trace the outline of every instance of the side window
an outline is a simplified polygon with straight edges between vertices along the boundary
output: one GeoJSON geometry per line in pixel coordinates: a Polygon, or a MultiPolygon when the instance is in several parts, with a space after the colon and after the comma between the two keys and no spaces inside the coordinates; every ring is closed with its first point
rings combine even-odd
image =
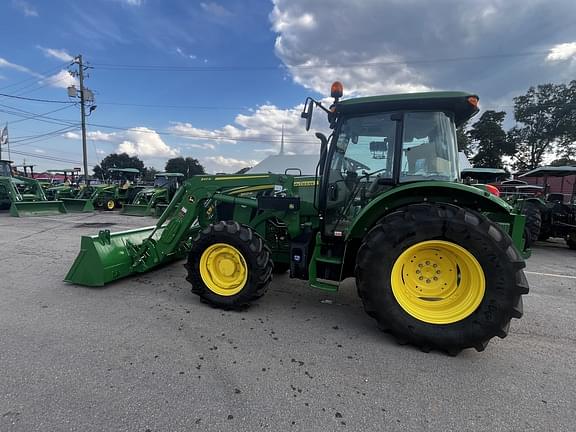
{"type": "Polygon", "coordinates": [[[402,182],[423,179],[437,179],[454,180],[458,178],[455,144],[455,134],[452,121],[444,112],[411,112],[405,114],[402,150],[402,157],[400,178],[402,182]]]}

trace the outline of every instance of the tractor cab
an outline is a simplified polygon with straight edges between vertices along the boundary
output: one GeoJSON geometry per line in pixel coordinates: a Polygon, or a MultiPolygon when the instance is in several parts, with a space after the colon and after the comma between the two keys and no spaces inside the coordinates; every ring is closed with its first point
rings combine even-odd
{"type": "Polygon", "coordinates": [[[308,98],[302,117],[307,119],[307,128],[315,105],[327,112],[332,134],[327,138],[322,134],[316,134],[322,143],[319,171],[321,178],[318,194],[320,211],[324,213],[324,235],[338,237],[346,236],[349,225],[369,203],[384,193],[394,188],[416,182],[457,182],[460,178],[459,162],[456,137],[456,128],[478,112],[478,96],[462,92],[436,92],[403,94],[360,98],[338,101],[342,94],[341,84],[335,82],[332,91],[335,103],[328,110],[312,99],[308,98]]]}
{"type": "Polygon", "coordinates": [[[163,172],[155,174],[154,185],[155,188],[170,188],[176,190],[182,183],[184,176],[182,173],[163,172]]]}

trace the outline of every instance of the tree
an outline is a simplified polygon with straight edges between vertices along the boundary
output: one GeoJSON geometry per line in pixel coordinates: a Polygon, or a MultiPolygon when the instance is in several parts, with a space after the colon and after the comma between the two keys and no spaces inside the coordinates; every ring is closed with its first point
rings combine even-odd
{"type": "Polygon", "coordinates": [[[187,178],[196,175],[205,174],[204,167],[200,164],[198,160],[190,157],[185,158],[181,157],[176,157],[168,160],[165,167],[165,172],[178,172],[183,174],[187,178]]]}
{"type": "Polygon", "coordinates": [[[155,175],[159,173],[159,171],[152,167],[146,167],[142,176],[143,181],[150,182],[154,181],[155,177],[155,175]]]}
{"type": "Polygon", "coordinates": [[[502,126],[506,113],[502,111],[489,110],[484,112],[478,121],[474,123],[468,133],[470,139],[477,150],[476,155],[472,158],[472,162],[475,167],[492,168],[503,168],[503,156],[513,154],[513,147],[507,139],[507,135],[502,126]]]}
{"type": "Polygon", "coordinates": [[[576,166],[576,159],[572,159],[563,157],[552,161],[549,166],[557,166],[555,167],[564,166],[576,166]]]}
{"type": "Polygon", "coordinates": [[[116,154],[118,153],[112,153],[103,159],[100,165],[96,165],[93,169],[95,176],[102,179],[107,177],[107,172],[109,168],[135,168],[143,172],[144,170],[144,162],[140,160],[137,156],[130,156],[126,153],[116,154]]]}
{"type": "Polygon", "coordinates": [[[510,129],[509,138],[514,142],[516,149],[514,166],[517,170],[522,171],[533,169],[541,165],[545,156],[551,154],[555,149],[558,157],[573,158],[576,154],[576,111],[575,107],[576,93],[576,80],[567,84],[545,84],[530,88],[525,95],[514,98],[514,117],[520,125],[510,129]]]}
{"type": "Polygon", "coordinates": [[[470,139],[467,132],[468,122],[463,124],[457,128],[457,144],[459,152],[464,152],[469,157],[472,152],[470,139]]]}

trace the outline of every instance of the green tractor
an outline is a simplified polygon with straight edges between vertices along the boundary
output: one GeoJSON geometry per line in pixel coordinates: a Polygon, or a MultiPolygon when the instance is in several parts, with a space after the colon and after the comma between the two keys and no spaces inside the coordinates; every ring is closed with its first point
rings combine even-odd
{"type": "MultiPolygon", "coordinates": [[[[549,238],[563,238],[570,249],[576,249],[576,184],[572,184],[572,190],[570,195],[566,197],[561,193],[549,193],[548,177],[561,177],[563,182],[566,177],[576,175],[576,166],[561,166],[557,167],[549,166],[544,166],[532,170],[519,176],[521,178],[543,178],[543,184],[542,191],[538,193],[539,197],[531,198],[537,211],[541,218],[542,223],[539,233],[539,240],[546,240],[549,238]]],[[[537,188],[540,186],[530,185],[528,187],[537,188]]]]}
{"type": "Polygon", "coordinates": [[[66,209],[61,201],[48,201],[41,186],[35,179],[26,177],[13,175],[11,161],[4,160],[0,160],[0,209],[9,209],[11,215],[17,217],[24,216],[47,215],[66,213],[66,209]]]}
{"type": "Polygon", "coordinates": [[[526,182],[514,179],[508,181],[509,174],[506,170],[498,168],[469,168],[461,170],[461,175],[464,182],[478,187],[488,188],[494,193],[506,201],[518,211],[526,216],[525,229],[525,239],[528,246],[530,246],[539,239],[542,222],[541,215],[541,209],[545,205],[543,200],[539,196],[539,187],[527,184],[526,182]]]}
{"type": "Polygon", "coordinates": [[[72,212],[91,212],[95,209],[101,209],[109,211],[122,207],[123,204],[132,200],[136,194],[142,187],[133,185],[140,173],[139,169],[131,168],[109,168],[108,172],[109,178],[107,183],[94,185],[85,185],[79,192],[75,198],[64,198],[63,201],[67,209],[72,212]]]}
{"type": "Polygon", "coordinates": [[[166,172],[155,174],[154,185],[152,187],[139,190],[130,204],[124,204],[120,213],[133,216],[152,216],[156,214],[156,210],[161,208],[165,209],[180,186],[181,186],[184,175],[181,173],[175,173],[166,172]]]}
{"type": "Polygon", "coordinates": [[[55,200],[59,200],[63,198],[75,198],[79,190],[76,185],[75,187],[77,174],[79,170],[75,169],[51,169],[46,171],[52,175],[59,174],[64,174],[64,179],[62,183],[57,185],[51,185],[45,188],[45,193],[48,199],[55,200]]]}
{"type": "Polygon", "coordinates": [[[326,113],[332,132],[328,138],[319,132],[320,156],[316,177],[303,178],[286,174],[208,175],[195,176],[185,181],[155,226],[114,233],[104,229],[98,235],[82,237],[81,251],[64,280],[85,286],[100,286],[125,277],[145,272],[185,257],[192,292],[215,307],[239,309],[265,294],[275,269],[290,269],[290,277],[307,280],[310,286],[335,293],[344,279],[355,278],[358,294],[368,315],[401,343],[410,343],[426,351],[437,349],[454,355],[467,347],[482,351],[493,337],[506,337],[511,319],[522,317],[522,295],[529,293],[524,271],[525,261],[524,217],[491,192],[463,184],[459,179],[456,128],[477,113],[478,96],[462,92],[431,92],[339,100],[343,93],[339,82],[332,86],[333,105],[329,108],[308,97],[302,114],[308,131],[315,106],[326,113]]]}

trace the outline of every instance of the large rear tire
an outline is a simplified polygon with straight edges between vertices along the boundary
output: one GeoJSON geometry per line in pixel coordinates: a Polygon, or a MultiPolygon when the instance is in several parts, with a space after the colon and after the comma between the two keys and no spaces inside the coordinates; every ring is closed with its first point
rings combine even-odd
{"type": "Polygon", "coordinates": [[[356,275],[358,290],[366,312],[377,320],[380,327],[394,335],[400,343],[410,343],[426,351],[437,349],[454,355],[467,347],[482,351],[494,336],[504,338],[507,334],[511,318],[520,318],[523,312],[521,295],[528,293],[528,285],[522,270],[526,265],[513,245],[509,236],[483,215],[451,205],[437,204],[418,204],[405,207],[386,216],[366,235],[357,255],[356,275]]]}
{"type": "Polygon", "coordinates": [[[206,228],[195,238],[188,256],[187,268],[188,272],[187,280],[192,284],[192,292],[212,305],[226,309],[233,309],[242,307],[263,295],[267,289],[272,277],[272,267],[271,254],[263,239],[248,226],[241,225],[234,221],[221,221],[206,228]]]}
{"type": "Polygon", "coordinates": [[[526,236],[527,242],[527,247],[529,247],[535,242],[539,239],[541,230],[542,222],[542,218],[540,210],[537,205],[529,201],[524,203],[523,212],[526,218],[525,227],[525,231],[529,234],[526,236]]]}

